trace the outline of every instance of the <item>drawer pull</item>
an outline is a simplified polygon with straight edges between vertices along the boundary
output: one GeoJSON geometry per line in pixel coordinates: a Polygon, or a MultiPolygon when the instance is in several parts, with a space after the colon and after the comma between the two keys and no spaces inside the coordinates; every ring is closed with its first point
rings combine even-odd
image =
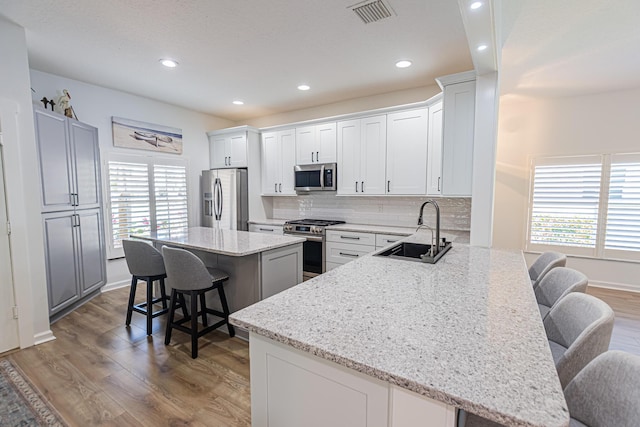
{"type": "Polygon", "coordinates": [[[342,256],[355,257],[359,257],[359,255],[355,254],[353,254],[340,252],[338,253],[342,256]]]}
{"type": "Polygon", "coordinates": [[[394,243],[398,241],[399,240],[392,240],[386,239],[386,242],[389,243],[394,243]]]}
{"type": "Polygon", "coordinates": [[[340,238],[344,239],[355,240],[360,240],[360,237],[346,236],[342,236],[341,234],[340,238]]]}
{"type": "Polygon", "coordinates": [[[259,228],[259,230],[264,231],[268,231],[273,232],[274,230],[275,229],[263,228],[259,228]]]}

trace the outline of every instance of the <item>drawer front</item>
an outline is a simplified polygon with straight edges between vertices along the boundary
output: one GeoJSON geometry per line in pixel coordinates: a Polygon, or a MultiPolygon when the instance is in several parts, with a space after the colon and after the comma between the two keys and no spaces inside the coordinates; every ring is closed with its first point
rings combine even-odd
{"type": "Polygon", "coordinates": [[[254,224],[249,224],[249,232],[256,232],[260,233],[269,234],[283,235],[283,226],[272,225],[254,224]]]}
{"type": "Polygon", "coordinates": [[[371,233],[354,232],[330,230],[326,230],[326,238],[327,242],[347,243],[349,244],[364,245],[375,246],[375,234],[371,233]]]}
{"type": "Polygon", "coordinates": [[[344,243],[334,242],[327,242],[326,247],[326,260],[327,264],[331,263],[344,264],[366,254],[373,252],[375,249],[375,245],[364,245],[344,243]]]}
{"type": "Polygon", "coordinates": [[[376,248],[381,248],[387,246],[400,240],[406,237],[407,236],[394,235],[380,234],[376,234],[376,248]]]}

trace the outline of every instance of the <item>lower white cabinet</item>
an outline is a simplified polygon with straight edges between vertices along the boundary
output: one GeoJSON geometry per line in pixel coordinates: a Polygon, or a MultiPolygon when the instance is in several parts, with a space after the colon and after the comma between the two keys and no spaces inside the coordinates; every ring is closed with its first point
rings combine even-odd
{"type": "Polygon", "coordinates": [[[380,234],[364,232],[358,232],[331,230],[326,230],[325,258],[326,262],[325,266],[326,272],[341,265],[382,248],[398,241],[405,237],[400,235],[380,234]]]}
{"type": "Polygon", "coordinates": [[[254,224],[249,224],[249,232],[255,232],[259,233],[279,235],[283,235],[283,226],[276,225],[254,224]]]}
{"type": "Polygon", "coordinates": [[[78,210],[44,214],[43,221],[47,270],[47,280],[50,314],[53,315],[106,283],[104,240],[103,239],[101,209],[78,210]]]}
{"type": "Polygon", "coordinates": [[[302,243],[262,252],[261,257],[261,299],[267,298],[302,282],[303,250],[302,243]]]}
{"type": "Polygon", "coordinates": [[[413,427],[417,426],[446,427],[455,427],[455,408],[395,386],[380,380],[255,334],[250,333],[251,393],[252,427],[276,426],[281,427],[321,427],[332,426],[365,427],[413,427]]]}
{"type": "Polygon", "coordinates": [[[393,243],[395,243],[404,238],[405,236],[396,235],[380,234],[376,234],[376,250],[387,246],[393,243]]]}

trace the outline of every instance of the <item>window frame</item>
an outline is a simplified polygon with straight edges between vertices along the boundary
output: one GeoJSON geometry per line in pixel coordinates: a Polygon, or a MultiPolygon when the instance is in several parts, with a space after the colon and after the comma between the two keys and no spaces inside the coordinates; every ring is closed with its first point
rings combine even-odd
{"type": "Polygon", "coordinates": [[[611,260],[630,261],[640,262],[640,251],[613,249],[606,249],[607,223],[610,185],[611,179],[611,163],[640,163],[640,153],[604,153],[590,155],[568,156],[547,156],[534,158],[530,160],[529,192],[525,236],[525,251],[530,252],[558,251],[570,255],[581,257],[611,260]],[[531,242],[531,229],[533,217],[533,202],[535,182],[535,172],[536,166],[544,166],[582,164],[590,164],[601,163],[601,176],[600,181],[596,237],[595,248],[588,248],[558,244],[539,244],[531,242]]]}
{"type": "Polygon", "coordinates": [[[191,197],[190,190],[189,167],[188,160],[181,158],[179,159],[171,157],[145,155],[137,154],[128,154],[116,152],[112,152],[107,155],[103,165],[103,174],[106,178],[105,183],[104,214],[104,218],[106,234],[106,243],[107,261],[124,257],[124,252],[122,248],[115,248],[113,244],[113,224],[111,218],[112,204],[110,191],[111,185],[111,178],[109,172],[109,161],[143,164],[147,164],[147,173],[149,189],[149,208],[151,227],[153,232],[153,225],[156,221],[156,204],[155,193],[154,170],[154,165],[165,166],[173,166],[184,167],[185,171],[187,222],[190,226],[191,205],[190,207],[191,197]]]}

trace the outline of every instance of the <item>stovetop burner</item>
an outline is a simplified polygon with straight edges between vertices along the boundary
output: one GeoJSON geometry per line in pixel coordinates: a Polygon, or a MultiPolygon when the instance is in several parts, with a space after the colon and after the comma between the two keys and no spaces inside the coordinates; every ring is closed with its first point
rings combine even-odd
{"type": "Polygon", "coordinates": [[[311,219],[302,219],[298,220],[294,220],[288,221],[284,224],[299,225],[322,226],[328,226],[340,224],[344,224],[346,221],[333,220],[311,219]]]}

